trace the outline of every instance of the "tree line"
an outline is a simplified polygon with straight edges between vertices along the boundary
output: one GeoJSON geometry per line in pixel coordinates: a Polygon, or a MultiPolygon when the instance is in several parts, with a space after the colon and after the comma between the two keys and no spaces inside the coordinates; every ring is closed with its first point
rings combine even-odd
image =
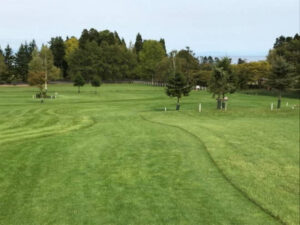
{"type": "MultiPolygon", "coordinates": [[[[300,37],[297,33],[294,37],[284,37],[282,36],[276,39],[273,49],[270,50],[266,61],[253,62],[247,63],[245,60],[239,59],[237,65],[231,65],[231,59],[227,57],[220,59],[216,58],[214,61],[212,57],[201,59],[206,62],[201,65],[208,70],[205,72],[202,69],[200,79],[205,77],[203,73],[207,73],[207,83],[209,90],[217,100],[217,109],[224,109],[226,106],[226,102],[228,99],[225,95],[228,93],[234,93],[236,90],[249,88],[250,86],[274,88],[278,93],[277,109],[281,108],[281,98],[282,92],[286,91],[289,88],[300,89],[300,53],[300,37]]],[[[175,72],[175,66],[173,67],[174,76],[170,76],[166,91],[166,95],[177,98],[177,104],[176,109],[179,110],[179,99],[183,96],[187,96],[191,89],[191,83],[187,81],[188,76],[175,72]]]]}
{"type": "Polygon", "coordinates": [[[258,88],[275,88],[283,92],[288,87],[300,88],[299,82],[300,66],[300,38],[298,34],[293,37],[287,37],[281,36],[276,39],[273,47],[270,51],[266,60],[255,62],[247,62],[240,58],[237,64],[232,64],[230,58],[221,58],[208,56],[198,57],[188,46],[184,49],[167,52],[165,40],[144,40],[139,32],[134,44],[126,44],[125,40],[119,37],[118,33],[107,30],[99,31],[93,28],[89,30],[84,29],[80,37],[67,37],[64,41],[63,37],[54,37],[39,49],[34,41],[20,45],[18,51],[14,54],[9,44],[3,51],[0,47],[0,83],[28,82],[29,84],[36,85],[42,90],[47,91],[47,82],[53,80],[74,80],[80,76],[85,83],[96,79],[113,82],[128,80],[141,80],[166,83],[179,72],[189,86],[197,85],[206,86],[216,95],[220,106],[225,94],[239,89],[258,88]],[[289,75],[283,77],[282,71],[289,75]]]}

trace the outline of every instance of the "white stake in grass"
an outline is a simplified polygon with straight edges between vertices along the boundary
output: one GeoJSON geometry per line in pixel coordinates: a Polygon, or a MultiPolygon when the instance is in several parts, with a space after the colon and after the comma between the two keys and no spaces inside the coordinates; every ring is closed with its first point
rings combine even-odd
{"type": "Polygon", "coordinates": [[[167,109],[165,106],[165,111],[166,113],[167,109]]]}
{"type": "Polygon", "coordinates": [[[273,111],[273,107],[274,107],[273,103],[271,103],[271,111],[273,111]]]}
{"type": "Polygon", "coordinates": [[[288,101],[286,104],[286,107],[288,107],[288,101]]]}
{"type": "Polygon", "coordinates": [[[200,102],[199,107],[199,112],[202,112],[202,106],[200,102]]]}

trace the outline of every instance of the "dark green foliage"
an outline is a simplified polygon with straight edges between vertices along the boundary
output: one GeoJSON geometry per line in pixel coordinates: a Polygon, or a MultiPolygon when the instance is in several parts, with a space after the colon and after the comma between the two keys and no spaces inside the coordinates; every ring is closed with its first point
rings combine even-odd
{"type": "Polygon", "coordinates": [[[164,51],[165,51],[165,55],[167,55],[167,52],[165,43],[165,39],[161,38],[159,41],[163,47],[164,51]]]}
{"type": "Polygon", "coordinates": [[[133,52],[129,51],[125,46],[121,45],[109,45],[105,43],[104,43],[100,46],[101,48],[101,59],[100,59],[102,67],[100,71],[100,77],[104,80],[116,81],[120,80],[124,80],[132,78],[134,75],[134,69],[136,65],[136,58],[133,52]]]}
{"type": "Polygon", "coordinates": [[[181,60],[181,71],[189,82],[192,83],[196,83],[192,80],[194,80],[194,76],[198,73],[199,69],[199,62],[192,50],[188,47],[185,48],[187,49],[180,50],[176,56],[176,58],[180,58],[181,60]]]}
{"type": "Polygon", "coordinates": [[[182,73],[177,72],[169,78],[168,83],[166,87],[166,94],[171,97],[176,97],[177,99],[176,111],[177,110],[179,110],[180,106],[180,105],[179,101],[182,96],[188,96],[190,91],[191,91],[192,87],[188,84],[186,79],[185,78],[182,73]]]}
{"type": "Polygon", "coordinates": [[[159,63],[156,68],[155,75],[155,80],[161,83],[166,83],[168,81],[169,75],[173,73],[174,75],[174,71],[172,59],[171,57],[164,57],[159,63]]]}
{"type": "Polygon", "coordinates": [[[87,29],[84,29],[82,32],[81,36],[79,40],[79,46],[80,48],[84,48],[85,43],[88,41],[89,41],[89,33],[87,29]]]}
{"type": "Polygon", "coordinates": [[[29,43],[28,48],[31,55],[32,53],[37,47],[35,40],[33,40],[29,43]]]}
{"type": "Polygon", "coordinates": [[[238,64],[242,64],[246,63],[246,60],[241,58],[238,58],[238,64]]]}
{"type": "Polygon", "coordinates": [[[148,40],[143,42],[143,48],[140,52],[139,55],[141,71],[141,77],[146,80],[150,80],[153,82],[155,79],[155,74],[157,67],[162,59],[165,57],[165,53],[163,47],[158,41],[154,40],[148,40]]]}
{"type": "Polygon", "coordinates": [[[25,44],[24,46],[22,43],[17,53],[16,54],[15,62],[16,72],[18,76],[19,77],[24,81],[28,80],[27,79],[28,73],[28,64],[30,60],[30,58],[28,58],[27,52],[28,47],[26,43],[25,44]]]}
{"type": "Polygon", "coordinates": [[[79,46],[80,48],[84,48],[87,42],[91,42],[94,41],[99,45],[100,45],[104,42],[105,42],[109,45],[115,45],[113,44],[121,45],[122,43],[122,42],[117,32],[110,32],[109,30],[97,31],[96,29],[92,28],[89,31],[85,29],[83,31],[79,40],[79,46]]]}
{"type": "Polygon", "coordinates": [[[6,82],[7,72],[8,72],[7,67],[4,60],[4,57],[0,51],[0,84],[2,84],[6,82]]]}
{"type": "Polygon", "coordinates": [[[91,84],[94,88],[95,86],[95,93],[97,93],[97,87],[100,87],[101,85],[101,80],[98,76],[94,76],[91,80],[91,84]]]}
{"type": "Polygon", "coordinates": [[[231,63],[231,59],[230,59],[226,57],[222,59],[221,59],[216,65],[213,70],[211,78],[209,82],[209,91],[214,94],[213,95],[213,96],[217,95],[217,108],[221,110],[221,102],[225,100],[224,99],[226,93],[231,93],[235,92],[236,88],[236,81],[233,73],[232,72],[231,63]]]}
{"type": "Polygon", "coordinates": [[[134,69],[136,65],[136,58],[133,53],[126,48],[126,46],[114,44],[115,45],[109,45],[107,42],[103,42],[100,46],[94,41],[85,43],[84,48],[80,48],[74,51],[74,52],[69,58],[69,74],[75,74],[79,71],[85,79],[85,80],[90,81],[93,76],[97,76],[104,80],[114,81],[133,78],[134,76],[134,69]]]}
{"type": "Polygon", "coordinates": [[[63,77],[66,78],[67,76],[67,63],[65,60],[65,47],[64,40],[60,37],[54,37],[56,38],[51,38],[50,43],[49,41],[51,51],[52,51],[54,61],[54,65],[59,68],[60,68],[63,73],[63,77]]]}
{"type": "Polygon", "coordinates": [[[94,42],[87,42],[84,46],[83,48],[79,48],[74,51],[70,56],[68,62],[69,60],[69,74],[71,75],[79,73],[86,79],[84,80],[90,81],[93,75],[100,75],[100,71],[99,70],[103,68],[101,64],[101,50],[97,43],[93,41],[94,42]]]}
{"type": "Polygon", "coordinates": [[[32,53],[36,46],[34,41],[33,41],[28,45],[25,41],[25,44],[21,44],[21,45],[15,57],[15,69],[17,77],[24,82],[27,81],[28,75],[28,65],[29,63],[32,59],[32,53]]]}
{"type": "Polygon", "coordinates": [[[77,73],[76,76],[75,75],[73,82],[74,80],[74,84],[73,85],[78,87],[78,93],[80,93],[80,87],[83,86],[84,86],[85,82],[85,81],[81,74],[79,73],[77,73]]]}
{"type": "Polygon", "coordinates": [[[267,82],[271,87],[281,91],[284,91],[291,86],[292,83],[294,78],[293,75],[294,68],[282,57],[278,55],[271,63],[271,73],[269,76],[268,82],[267,82]]]}
{"type": "Polygon", "coordinates": [[[97,87],[101,86],[101,79],[99,77],[95,76],[94,76],[91,81],[91,85],[94,87],[97,87]]]}
{"type": "Polygon", "coordinates": [[[300,49],[300,38],[299,34],[295,34],[295,36],[293,37],[287,37],[281,36],[277,38],[274,45],[274,49],[269,52],[268,59],[271,64],[272,59],[277,56],[281,56],[290,64],[294,66],[294,68],[295,74],[294,72],[295,79],[292,85],[296,88],[300,89],[300,81],[299,77],[300,73],[300,53],[299,55],[300,49]]]}
{"type": "Polygon", "coordinates": [[[69,68],[68,70],[70,75],[80,72],[86,81],[90,81],[94,75],[104,80],[115,81],[127,79],[131,79],[135,77],[135,69],[137,62],[135,54],[126,47],[125,40],[120,38],[117,32],[111,32],[107,30],[101,31],[99,32],[93,28],[88,31],[84,30],[79,41],[79,48],[74,51],[68,58],[69,68]]]}
{"type": "Polygon", "coordinates": [[[143,48],[143,42],[142,37],[140,33],[138,33],[136,37],[136,39],[134,47],[136,54],[139,55],[139,53],[143,48]]]}
{"type": "Polygon", "coordinates": [[[294,75],[294,69],[283,57],[279,56],[277,56],[272,60],[271,65],[271,72],[267,83],[270,87],[278,90],[279,91],[278,96],[278,101],[277,108],[280,108],[281,102],[281,98],[282,92],[286,90],[287,88],[291,87],[292,83],[295,82],[296,77],[294,75]]]}
{"type": "Polygon", "coordinates": [[[11,83],[14,78],[15,68],[14,69],[14,64],[15,56],[13,55],[13,51],[9,45],[7,45],[7,46],[4,50],[4,61],[6,65],[7,69],[7,71],[4,77],[3,78],[4,81],[8,83],[11,83]]]}

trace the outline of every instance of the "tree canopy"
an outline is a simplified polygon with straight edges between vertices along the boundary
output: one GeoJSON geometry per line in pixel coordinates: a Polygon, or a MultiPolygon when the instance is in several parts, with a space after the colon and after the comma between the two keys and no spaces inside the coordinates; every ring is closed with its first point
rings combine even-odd
{"type": "Polygon", "coordinates": [[[209,82],[209,91],[214,94],[213,95],[213,96],[217,95],[217,108],[220,109],[221,107],[221,102],[224,101],[225,94],[229,93],[233,93],[236,89],[236,81],[232,72],[231,59],[227,58],[229,57],[225,57],[219,61],[218,62],[214,68],[213,71],[211,78],[209,82]]]}
{"type": "Polygon", "coordinates": [[[140,52],[139,54],[142,77],[142,78],[152,80],[153,82],[155,74],[155,71],[159,63],[165,56],[165,52],[160,42],[155,40],[145,40],[143,44],[143,48],[140,52]]]}
{"type": "Polygon", "coordinates": [[[180,98],[183,96],[188,96],[191,90],[191,86],[188,83],[186,79],[181,72],[176,72],[175,75],[171,75],[169,78],[166,88],[166,94],[171,97],[176,97],[177,99],[177,103],[176,110],[179,110],[180,106],[180,98]]]}
{"type": "Polygon", "coordinates": [[[60,79],[60,69],[54,66],[53,61],[53,56],[51,50],[46,46],[44,44],[39,52],[36,48],[33,52],[32,55],[32,59],[29,63],[28,68],[29,66],[29,70],[28,81],[30,85],[34,85],[38,87],[39,88],[41,92],[47,92],[47,85],[48,81],[60,79]]]}
{"type": "Polygon", "coordinates": [[[85,81],[81,74],[78,72],[75,76],[73,82],[74,82],[74,86],[77,86],[78,88],[78,93],[80,93],[80,87],[83,86],[84,86],[85,82],[85,81]]]}

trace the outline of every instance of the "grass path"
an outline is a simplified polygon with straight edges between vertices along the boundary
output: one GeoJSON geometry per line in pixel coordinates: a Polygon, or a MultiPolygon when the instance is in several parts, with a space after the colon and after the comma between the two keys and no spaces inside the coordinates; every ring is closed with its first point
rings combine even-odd
{"type": "Polygon", "coordinates": [[[214,159],[211,155],[204,143],[203,140],[200,139],[200,137],[183,128],[179,126],[167,124],[159,122],[156,122],[149,120],[142,116],[143,119],[150,122],[155,123],[166,126],[168,126],[179,129],[184,132],[187,133],[192,136],[199,140],[199,143],[204,146],[203,149],[205,149],[209,159],[212,163],[217,169],[218,171],[227,182],[243,196],[249,201],[271,217],[276,220],[281,224],[287,224],[278,216],[273,214],[269,209],[265,208],[259,203],[257,202],[253,199],[250,196],[234,183],[233,182],[224,172],[218,165],[214,159]]]}
{"type": "Polygon", "coordinates": [[[299,218],[296,211],[299,206],[297,202],[299,178],[297,174],[297,138],[294,133],[298,131],[295,125],[297,121],[297,112],[286,109],[279,113],[269,114],[262,106],[270,101],[270,97],[234,95],[232,101],[242,106],[237,112],[233,104],[231,110],[225,114],[214,111],[214,103],[208,94],[201,92],[193,92],[191,97],[184,99],[182,112],[169,111],[163,112],[163,107],[174,108],[173,101],[165,96],[162,89],[137,85],[103,85],[98,95],[92,94],[93,88],[85,87],[79,96],[73,87],[57,85],[49,88],[60,93],[60,98],[41,104],[30,98],[34,89],[30,88],[0,88],[0,113],[8,117],[0,117],[0,224],[56,224],[214,224],[292,224],[297,224],[299,218]],[[200,114],[196,112],[199,97],[207,110],[200,114]],[[245,107],[244,99],[254,102],[245,107]],[[260,126],[259,133],[252,132],[260,126]],[[272,121],[271,125],[266,125],[265,121],[272,121]],[[270,134],[265,132],[271,128],[270,134]],[[274,137],[277,142],[273,145],[274,137]]]}

